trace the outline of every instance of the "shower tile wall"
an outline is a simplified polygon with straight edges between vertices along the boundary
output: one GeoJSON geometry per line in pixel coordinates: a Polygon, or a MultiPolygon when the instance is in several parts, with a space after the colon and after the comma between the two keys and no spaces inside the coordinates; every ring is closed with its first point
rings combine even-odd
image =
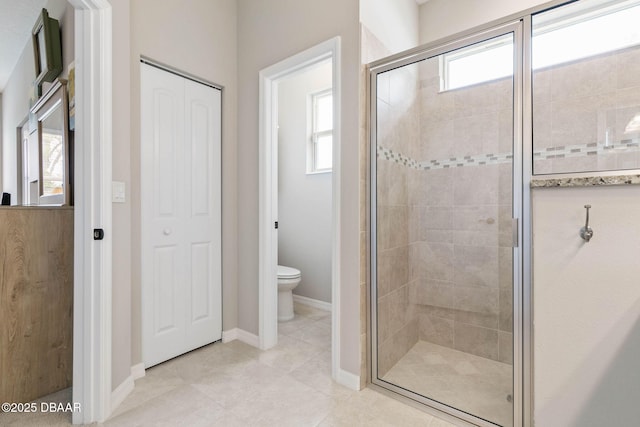
{"type": "MultiPolygon", "coordinates": [[[[418,324],[413,304],[410,299],[409,265],[410,239],[409,210],[410,194],[408,184],[409,169],[405,165],[379,158],[378,163],[377,180],[378,198],[377,203],[378,271],[378,372],[381,377],[417,343],[419,335],[418,324]]],[[[378,82],[377,106],[378,110],[378,140],[380,144],[395,152],[410,154],[418,151],[419,135],[419,107],[417,69],[408,67],[380,75],[378,82]]]]}
{"type": "Polygon", "coordinates": [[[437,58],[378,75],[378,282],[379,374],[384,375],[419,339],[507,363],[512,363],[512,306],[511,189],[512,99],[511,78],[454,91],[440,92],[437,58]]]}
{"type": "Polygon", "coordinates": [[[412,169],[409,174],[410,214],[410,281],[411,299],[416,305],[420,339],[480,356],[508,363],[512,363],[512,250],[511,231],[512,169],[510,159],[479,164],[479,160],[501,155],[506,158],[512,151],[512,78],[441,93],[438,60],[434,58],[421,63],[419,79],[421,108],[420,151],[416,154],[422,163],[456,158],[459,163],[448,168],[429,170],[412,169]]]}
{"type": "MultiPolygon", "coordinates": [[[[384,375],[419,339],[507,363],[512,363],[512,250],[511,245],[512,155],[512,79],[508,78],[450,91],[440,91],[439,61],[435,58],[378,75],[378,276],[379,374],[384,375]]],[[[625,132],[625,128],[640,110],[640,47],[536,71],[534,78],[534,149],[536,173],[556,173],[574,171],[640,167],[640,131],[625,132]],[[606,134],[613,148],[604,147],[606,134]]]]}
{"type": "Polygon", "coordinates": [[[640,46],[618,51],[535,71],[533,80],[534,138],[534,174],[640,168],[640,127],[633,131],[626,128],[635,116],[640,120],[640,46]]]}

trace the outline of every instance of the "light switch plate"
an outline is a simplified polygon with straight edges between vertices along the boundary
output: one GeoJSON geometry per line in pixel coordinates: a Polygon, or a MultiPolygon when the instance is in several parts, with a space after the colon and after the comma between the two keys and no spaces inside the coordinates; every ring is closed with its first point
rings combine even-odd
{"type": "Polygon", "coordinates": [[[125,184],[124,182],[114,181],[112,183],[112,202],[115,203],[125,203],[126,199],[126,195],[125,184]]]}

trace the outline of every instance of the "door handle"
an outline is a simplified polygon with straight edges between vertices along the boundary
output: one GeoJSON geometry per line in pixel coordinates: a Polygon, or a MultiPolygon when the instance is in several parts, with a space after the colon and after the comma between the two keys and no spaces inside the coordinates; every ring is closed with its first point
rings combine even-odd
{"type": "Polygon", "coordinates": [[[166,236],[170,236],[168,235],[172,234],[172,229],[170,228],[166,228],[163,230],[163,234],[166,236]]]}

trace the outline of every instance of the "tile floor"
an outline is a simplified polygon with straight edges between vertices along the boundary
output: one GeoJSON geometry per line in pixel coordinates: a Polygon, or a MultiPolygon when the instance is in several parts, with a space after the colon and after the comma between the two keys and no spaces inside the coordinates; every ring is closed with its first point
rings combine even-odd
{"type": "Polygon", "coordinates": [[[502,363],[424,341],[419,341],[382,379],[411,390],[440,402],[481,417],[506,427],[513,426],[512,415],[513,411],[512,404],[506,397],[512,394],[512,366],[502,363]]]}
{"type": "MultiPolygon", "coordinates": [[[[135,389],[106,422],[104,426],[279,426],[399,426],[452,427],[448,423],[369,389],[356,392],[335,383],[331,380],[330,313],[295,304],[296,319],[279,325],[279,344],[271,350],[261,351],[238,341],[212,344],[147,370],[146,376],[136,381],[135,389]]],[[[0,426],[69,426],[70,417],[66,414],[0,414],[0,426]]],[[[71,396],[69,388],[40,400],[69,402],[71,396]]]]}

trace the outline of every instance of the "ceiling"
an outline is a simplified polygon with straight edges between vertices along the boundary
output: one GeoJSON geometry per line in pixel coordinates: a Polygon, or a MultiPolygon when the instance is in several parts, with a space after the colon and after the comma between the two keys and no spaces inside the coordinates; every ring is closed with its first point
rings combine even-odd
{"type": "Polygon", "coordinates": [[[12,71],[29,39],[38,14],[45,5],[47,0],[0,0],[0,92],[4,90],[12,71]]]}
{"type": "MultiPolygon", "coordinates": [[[[3,40],[0,44],[0,93],[4,90],[11,73],[30,37],[33,26],[41,9],[45,6],[47,0],[0,0],[0,40],[3,40]]],[[[419,6],[430,0],[415,0],[419,6]]]]}

